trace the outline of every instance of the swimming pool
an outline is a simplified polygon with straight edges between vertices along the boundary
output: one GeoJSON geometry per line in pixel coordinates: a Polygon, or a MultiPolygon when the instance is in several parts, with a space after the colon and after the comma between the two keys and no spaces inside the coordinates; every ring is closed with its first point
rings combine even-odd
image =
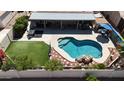
{"type": "Polygon", "coordinates": [[[78,58],[82,56],[90,56],[94,58],[98,58],[102,57],[102,48],[100,44],[92,40],[76,40],[75,38],[71,37],[66,37],[64,38],[59,38],[58,40],[58,44],[59,48],[63,49],[63,50],[69,54],[72,58],[78,58]]]}

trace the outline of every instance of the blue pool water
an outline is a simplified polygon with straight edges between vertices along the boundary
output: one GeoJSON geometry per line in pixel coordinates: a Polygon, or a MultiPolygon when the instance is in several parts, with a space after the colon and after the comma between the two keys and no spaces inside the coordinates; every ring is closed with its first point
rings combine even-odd
{"type": "Polygon", "coordinates": [[[102,48],[100,44],[94,41],[90,40],[77,40],[71,37],[65,37],[67,38],[62,38],[58,39],[58,41],[59,47],[69,54],[72,58],[79,58],[79,57],[87,55],[88,56],[92,56],[94,58],[98,58],[102,57],[102,48]]]}

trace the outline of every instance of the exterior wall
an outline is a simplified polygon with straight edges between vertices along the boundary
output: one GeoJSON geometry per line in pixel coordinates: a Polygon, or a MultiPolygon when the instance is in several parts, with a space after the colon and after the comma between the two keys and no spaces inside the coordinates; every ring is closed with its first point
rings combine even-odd
{"type": "Polygon", "coordinates": [[[13,17],[16,13],[17,12],[6,11],[5,13],[0,16],[0,28],[4,28],[7,24],[13,17]]]}
{"type": "Polygon", "coordinates": [[[0,42],[0,48],[1,48],[5,51],[13,39],[13,34],[12,29],[3,29],[0,34],[3,34],[1,33],[6,31],[6,33],[4,33],[4,36],[0,42]]]}
{"type": "Polygon", "coordinates": [[[38,77],[42,78],[46,78],[44,77],[51,78],[60,78],[64,77],[73,78],[81,78],[86,76],[86,74],[90,74],[95,76],[98,77],[114,78],[122,78],[124,77],[124,73],[123,75],[124,71],[123,70],[119,71],[111,70],[75,70],[77,69],[73,70],[66,70],[68,69],[61,71],[52,71],[54,72],[48,71],[37,69],[38,70],[33,70],[21,71],[11,70],[6,72],[2,71],[0,71],[0,78],[5,78],[3,79],[8,78],[40,78],[38,77]]]}

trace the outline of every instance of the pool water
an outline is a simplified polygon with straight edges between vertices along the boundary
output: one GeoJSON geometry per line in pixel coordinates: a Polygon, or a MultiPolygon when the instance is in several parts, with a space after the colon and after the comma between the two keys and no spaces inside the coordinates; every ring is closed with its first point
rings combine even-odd
{"type": "Polygon", "coordinates": [[[69,54],[72,58],[78,58],[82,56],[90,56],[94,58],[98,58],[102,57],[102,48],[100,44],[92,40],[76,40],[75,38],[69,37],[65,37],[67,38],[62,38],[58,39],[58,44],[59,48],[63,49],[63,50],[69,54]]]}

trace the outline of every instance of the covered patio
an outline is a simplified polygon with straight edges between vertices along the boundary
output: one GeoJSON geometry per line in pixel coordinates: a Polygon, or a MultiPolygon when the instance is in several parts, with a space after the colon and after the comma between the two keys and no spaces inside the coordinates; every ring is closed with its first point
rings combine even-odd
{"type": "Polygon", "coordinates": [[[58,30],[56,29],[63,30],[69,29],[76,30],[86,30],[91,28],[95,22],[95,18],[93,13],[76,12],[75,12],[33,12],[30,17],[29,20],[29,22],[28,31],[35,30],[44,30],[49,29],[51,30],[53,29],[56,30],[54,29],[58,30]]]}

